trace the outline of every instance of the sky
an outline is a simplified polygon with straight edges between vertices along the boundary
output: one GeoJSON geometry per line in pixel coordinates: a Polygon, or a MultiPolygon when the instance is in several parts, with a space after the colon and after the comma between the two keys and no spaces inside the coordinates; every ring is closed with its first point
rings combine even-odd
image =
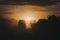
{"type": "Polygon", "coordinates": [[[50,15],[54,15],[53,14],[57,16],[60,16],[60,0],[28,0],[30,1],[26,0],[19,0],[21,1],[17,0],[0,0],[0,16],[7,18],[13,18],[18,20],[23,19],[25,18],[23,17],[30,16],[32,17],[36,20],[45,18],[43,19],[48,19],[46,18],[50,15]]]}

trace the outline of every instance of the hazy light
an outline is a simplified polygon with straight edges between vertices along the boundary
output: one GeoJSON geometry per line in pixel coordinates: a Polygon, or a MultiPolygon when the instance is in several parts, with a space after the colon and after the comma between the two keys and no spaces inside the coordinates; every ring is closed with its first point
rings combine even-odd
{"type": "Polygon", "coordinates": [[[32,21],[34,19],[32,17],[28,16],[24,19],[27,21],[32,21]]]}
{"type": "MultiPolygon", "coordinates": [[[[9,14],[8,15],[5,14],[4,17],[15,18],[13,19],[20,20],[24,20],[27,24],[29,26],[29,25],[28,22],[29,23],[34,20],[38,21],[38,20],[43,18],[46,19],[48,15],[52,15],[48,13],[51,13],[51,11],[50,11],[45,7],[32,5],[7,5],[4,7],[3,5],[4,9],[6,6],[6,8],[5,12],[9,14]],[[8,13],[12,13],[10,14],[8,13]]],[[[2,9],[1,8],[1,10],[2,10],[2,9]]],[[[33,21],[33,23],[34,23],[34,22],[33,21]]]]}
{"type": "Polygon", "coordinates": [[[26,28],[31,28],[31,24],[30,23],[34,18],[32,16],[28,15],[24,17],[23,17],[26,23],[26,28]]]}

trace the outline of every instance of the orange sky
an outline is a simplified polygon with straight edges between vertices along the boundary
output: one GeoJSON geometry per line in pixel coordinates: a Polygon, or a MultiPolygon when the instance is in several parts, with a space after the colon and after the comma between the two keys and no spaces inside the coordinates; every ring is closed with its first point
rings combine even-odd
{"type": "Polygon", "coordinates": [[[30,16],[32,17],[36,20],[43,18],[47,18],[47,16],[48,16],[50,11],[48,11],[48,9],[44,7],[40,6],[27,5],[21,5],[23,6],[19,5],[15,6],[17,5],[10,5],[7,7],[8,11],[7,12],[13,13],[9,15],[11,17],[9,18],[14,18],[18,20],[23,19],[25,18],[23,17],[30,16]]]}
{"type": "MultiPolygon", "coordinates": [[[[56,14],[55,15],[60,15],[59,13],[60,13],[58,6],[59,7],[60,3],[57,4],[55,5],[51,5],[51,6],[36,6],[36,5],[0,5],[0,10],[2,10],[2,12],[1,13],[3,13],[3,14],[0,14],[0,16],[6,17],[5,18],[12,18],[17,20],[20,20],[20,19],[26,20],[27,21],[27,18],[26,17],[31,17],[30,19],[28,19],[29,21],[31,18],[32,20],[35,20],[38,21],[39,19],[47,19],[48,15],[56,14]],[[33,19],[32,19],[33,18],[33,19]]],[[[30,24],[27,24],[27,26],[30,24]]]]}
{"type": "MultiPolygon", "coordinates": [[[[0,5],[0,10],[3,10],[1,11],[5,13],[3,14],[2,15],[4,17],[11,18],[18,19],[16,20],[24,19],[24,17],[29,16],[33,17],[35,20],[42,19],[42,18],[46,19],[48,15],[53,15],[51,14],[59,15],[60,11],[59,12],[59,7],[60,3],[55,4],[57,5],[44,6],[31,5],[0,5]]],[[[1,13],[0,15],[1,16],[1,13]]]]}

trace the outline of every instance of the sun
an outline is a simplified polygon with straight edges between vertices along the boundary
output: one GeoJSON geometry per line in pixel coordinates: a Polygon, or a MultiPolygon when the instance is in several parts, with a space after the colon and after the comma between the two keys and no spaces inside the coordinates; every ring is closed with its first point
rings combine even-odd
{"type": "Polygon", "coordinates": [[[26,16],[24,19],[27,23],[31,22],[34,18],[30,16],[26,16]]]}
{"type": "Polygon", "coordinates": [[[26,21],[31,21],[32,19],[32,17],[28,16],[26,17],[26,21]]]}

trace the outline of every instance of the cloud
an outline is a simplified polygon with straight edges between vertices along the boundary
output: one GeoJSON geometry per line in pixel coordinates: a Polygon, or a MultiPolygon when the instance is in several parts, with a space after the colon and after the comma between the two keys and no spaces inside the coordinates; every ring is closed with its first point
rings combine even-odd
{"type": "Polygon", "coordinates": [[[3,14],[10,14],[12,13],[7,10],[9,10],[7,5],[0,5],[0,15],[3,14]]]}
{"type": "MultiPolygon", "coordinates": [[[[39,2],[37,1],[36,3],[35,1],[32,1],[31,0],[29,2],[21,2],[21,1],[18,2],[18,1],[14,1],[11,3],[12,2],[2,1],[2,2],[6,2],[6,3],[3,3],[3,4],[6,4],[6,5],[3,5],[2,4],[0,5],[0,17],[1,15],[5,17],[4,15],[9,16],[9,15],[12,15],[13,13],[11,13],[11,11],[13,12],[15,10],[15,12],[16,12],[16,9],[19,9],[19,8],[17,8],[16,6],[21,7],[21,5],[18,4],[22,4],[23,5],[23,4],[28,4],[28,5],[31,4],[36,6],[36,5],[39,5],[39,7],[41,6],[42,7],[46,8],[45,10],[42,10],[41,8],[40,9],[39,8],[36,8],[36,10],[35,10],[35,8],[34,8],[34,11],[42,11],[42,12],[44,11],[44,12],[48,12],[49,11],[49,14],[54,14],[54,15],[60,16],[60,2],[58,2],[59,0],[56,0],[54,1],[54,0],[50,0],[50,1],[42,1],[42,2],[40,2],[41,0],[39,2]],[[7,5],[6,3],[9,3],[9,4],[14,4],[14,5],[7,5]],[[48,2],[46,3],[46,2],[48,2]],[[14,5],[16,5],[14,6],[14,5]],[[39,2],[40,2],[40,3],[39,2]],[[15,4],[14,4],[15,3],[15,4]],[[16,8],[15,8],[16,7],[16,8]],[[10,9],[11,9],[11,10],[10,9]],[[38,9],[39,9],[39,10],[38,9]],[[40,9],[41,9],[41,10],[40,9]],[[10,10],[10,11],[9,10],[10,10]]],[[[44,14],[47,15],[47,14],[44,14]]],[[[28,8],[26,7],[26,8],[28,8]]],[[[23,10],[24,8],[22,10],[23,10]]],[[[19,11],[20,12],[20,10],[19,11]]],[[[20,8],[21,9],[21,8],[20,8]]],[[[18,10],[17,11],[18,11],[18,10]]],[[[17,13],[16,13],[17,14],[17,13]]],[[[19,16],[20,16],[20,15],[19,16]]],[[[17,18],[18,18],[18,17],[17,18]]]]}
{"type": "Polygon", "coordinates": [[[60,0],[0,0],[0,4],[12,4],[17,5],[15,4],[20,5],[28,4],[37,5],[42,5],[42,6],[55,4],[58,2],[60,2],[60,0]]]}
{"type": "Polygon", "coordinates": [[[49,14],[53,14],[57,16],[60,16],[60,3],[58,3],[54,5],[46,6],[46,8],[50,11],[52,12],[49,14]]]}

